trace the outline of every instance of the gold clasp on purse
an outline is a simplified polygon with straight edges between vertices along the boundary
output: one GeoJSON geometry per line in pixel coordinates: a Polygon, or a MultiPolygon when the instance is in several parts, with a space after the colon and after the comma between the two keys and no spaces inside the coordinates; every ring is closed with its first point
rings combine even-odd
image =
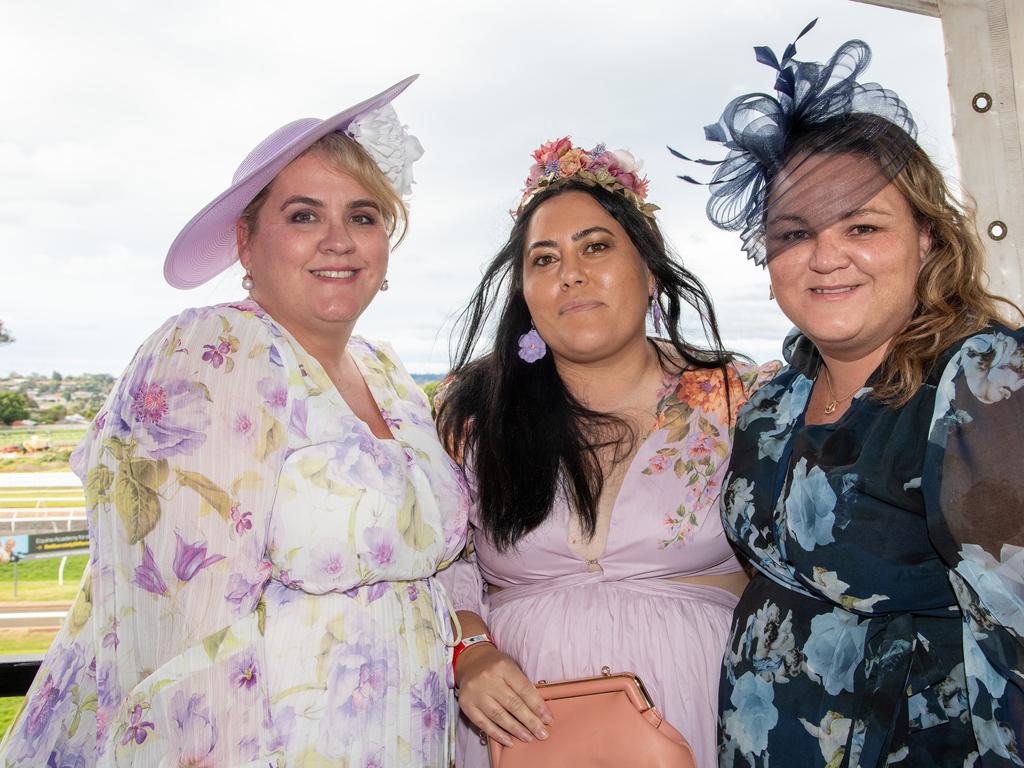
{"type": "Polygon", "coordinates": [[[592,677],[574,679],[570,681],[562,681],[554,683],[549,683],[543,679],[537,681],[536,686],[538,688],[561,685],[567,682],[576,683],[580,683],[615,678],[624,678],[632,681],[644,702],[644,708],[639,711],[644,712],[655,707],[653,700],[640,677],[631,673],[612,673],[609,666],[602,666],[600,675],[592,677]]]}

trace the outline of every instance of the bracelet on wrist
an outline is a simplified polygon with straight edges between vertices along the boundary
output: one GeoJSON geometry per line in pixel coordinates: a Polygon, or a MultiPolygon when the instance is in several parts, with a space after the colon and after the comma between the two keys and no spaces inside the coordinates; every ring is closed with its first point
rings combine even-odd
{"type": "Polygon", "coordinates": [[[464,638],[453,649],[452,667],[453,679],[455,674],[457,661],[462,652],[468,648],[481,643],[486,643],[496,647],[495,643],[487,633],[480,634],[464,638]]]}

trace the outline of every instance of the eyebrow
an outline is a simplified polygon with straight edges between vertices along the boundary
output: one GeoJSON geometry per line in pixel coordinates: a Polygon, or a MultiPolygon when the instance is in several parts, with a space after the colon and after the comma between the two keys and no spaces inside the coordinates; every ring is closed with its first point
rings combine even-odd
{"type": "MultiPolygon", "coordinates": [[[[891,217],[891,213],[878,209],[867,207],[857,209],[846,212],[835,221],[842,221],[862,215],[875,215],[891,217]]],[[[806,225],[807,221],[801,216],[797,214],[782,214],[769,219],[767,223],[768,226],[780,223],[794,223],[806,225]]]]}
{"type": "Polygon", "coordinates": [[[288,198],[282,203],[281,208],[282,211],[288,207],[296,204],[303,205],[307,205],[320,208],[324,207],[324,202],[318,199],[304,196],[293,196],[288,198]]]}
{"type": "MultiPolygon", "coordinates": [[[[281,206],[282,211],[292,205],[308,205],[314,207],[321,208],[325,207],[324,201],[315,198],[304,196],[293,196],[286,199],[281,206]]],[[[380,211],[380,206],[376,201],[369,199],[357,199],[348,204],[349,209],[368,207],[380,211]]]]}
{"type": "MultiPolygon", "coordinates": [[[[571,242],[576,242],[588,236],[597,232],[601,232],[613,237],[616,235],[607,228],[600,226],[593,226],[574,233],[570,236],[571,242]]],[[[527,250],[529,251],[539,247],[544,247],[557,248],[557,243],[553,240],[539,240],[530,244],[527,250]]]]}
{"type": "Polygon", "coordinates": [[[771,225],[782,222],[788,222],[805,224],[806,220],[802,217],[796,214],[784,214],[769,218],[767,224],[771,225]]]}
{"type": "Polygon", "coordinates": [[[871,214],[883,216],[891,216],[891,213],[882,210],[866,207],[865,207],[847,212],[841,219],[846,219],[861,215],[871,214]]]}

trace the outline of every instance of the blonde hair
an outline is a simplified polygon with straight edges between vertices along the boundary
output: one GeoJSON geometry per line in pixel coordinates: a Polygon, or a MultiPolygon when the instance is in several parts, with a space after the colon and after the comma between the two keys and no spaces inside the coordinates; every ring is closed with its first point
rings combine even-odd
{"type": "Polygon", "coordinates": [[[1012,301],[989,292],[985,287],[984,250],[977,232],[972,208],[959,202],[950,191],[941,173],[916,142],[906,163],[892,182],[909,204],[918,226],[929,233],[931,245],[918,276],[916,287],[917,304],[909,323],[891,339],[873,394],[880,401],[896,407],[906,404],[918,390],[943,352],[956,342],[997,322],[1006,322],[1005,309],[1022,312],[1012,301]]]}
{"type": "MultiPolygon", "coordinates": [[[[334,170],[351,176],[365,188],[379,205],[389,237],[394,238],[397,231],[398,235],[393,244],[397,247],[404,239],[408,225],[408,210],[400,195],[369,154],[353,139],[339,132],[332,132],[318,140],[295,159],[311,154],[322,160],[334,170]]],[[[244,224],[250,236],[256,233],[259,214],[273,184],[272,179],[253,199],[245,208],[239,218],[244,224]]]]}

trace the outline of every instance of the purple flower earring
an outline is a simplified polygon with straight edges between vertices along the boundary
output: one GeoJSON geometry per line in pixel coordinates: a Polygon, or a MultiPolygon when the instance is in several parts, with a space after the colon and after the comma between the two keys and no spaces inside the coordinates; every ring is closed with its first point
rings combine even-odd
{"type": "Polygon", "coordinates": [[[531,327],[529,331],[519,337],[518,342],[519,349],[518,356],[526,363],[533,363],[541,359],[546,355],[547,349],[546,344],[531,322],[531,327]]]}
{"type": "Polygon", "coordinates": [[[660,290],[656,290],[654,294],[650,297],[652,320],[655,333],[660,337],[664,327],[664,318],[660,302],[660,290]]]}

